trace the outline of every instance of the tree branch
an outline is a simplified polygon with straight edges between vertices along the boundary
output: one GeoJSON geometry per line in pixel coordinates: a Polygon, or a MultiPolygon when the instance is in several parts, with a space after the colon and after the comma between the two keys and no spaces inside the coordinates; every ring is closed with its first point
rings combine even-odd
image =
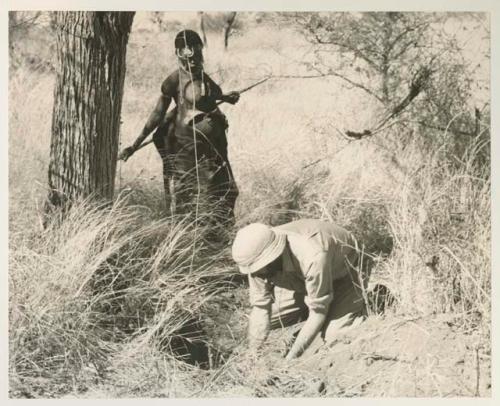
{"type": "Polygon", "coordinates": [[[334,45],[340,48],[343,48],[352,53],[356,56],[361,58],[371,66],[378,71],[380,71],[380,67],[360,49],[349,44],[330,39],[331,40],[325,40],[321,39],[317,33],[312,33],[318,43],[322,45],[334,45]]]}
{"type": "Polygon", "coordinates": [[[389,52],[393,50],[392,49],[403,37],[411,32],[416,31],[422,27],[427,25],[428,26],[429,25],[427,21],[425,21],[415,26],[410,26],[405,30],[398,35],[389,45],[388,48],[389,52]]]}
{"type": "Polygon", "coordinates": [[[330,70],[326,73],[321,73],[317,75],[284,75],[272,76],[273,78],[284,79],[308,79],[326,77],[337,77],[345,81],[351,85],[364,91],[377,100],[381,103],[384,103],[384,100],[373,91],[365,86],[359,83],[355,82],[343,75],[336,72],[330,70]]]}
{"type": "Polygon", "coordinates": [[[450,131],[453,133],[465,136],[473,137],[476,135],[472,132],[469,132],[453,128],[448,128],[437,125],[434,125],[426,123],[425,121],[420,120],[418,121],[406,121],[409,122],[414,122],[424,127],[436,130],[443,131],[450,131]]]}
{"type": "Polygon", "coordinates": [[[17,22],[9,24],[9,29],[13,29],[36,22],[36,20],[40,17],[41,13],[40,10],[38,13],[37,11],[33,17],[30,17],[17,22]]]}

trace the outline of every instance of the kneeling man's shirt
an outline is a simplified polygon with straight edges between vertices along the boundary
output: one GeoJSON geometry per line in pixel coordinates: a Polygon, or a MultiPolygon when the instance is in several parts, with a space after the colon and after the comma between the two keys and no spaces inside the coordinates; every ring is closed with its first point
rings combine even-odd
{"type": "Polygon", "coordinates": [[[290,250],[290,255],[283,255],[283,269],[267,279],[256,276],[249,275],[250,300],[251,306],[266,307],[273,302],[273,285],[305,295],[304,301],[310,310],[326,313],[333,299],[333,285],[335,281],[344,277],[355,274],[354,269],[357,264],[358,253],[356,240],[348,231],[336,225],[318,220],[308,219],[302,219],[273,228],[274,232],[286,234],[290,250]]]}

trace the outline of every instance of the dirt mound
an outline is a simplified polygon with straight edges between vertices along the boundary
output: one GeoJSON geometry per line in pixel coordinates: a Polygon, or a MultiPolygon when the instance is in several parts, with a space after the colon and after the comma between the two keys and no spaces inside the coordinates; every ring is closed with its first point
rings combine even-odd
{"type": "MultiPolygon", "coordinates": [[[[320,339],[316,340],[301,358],[291,363],[290,368],[314,374],[323,383],[318,386],[318,395],[351,397],[352,396],[414,396],[419,397],[436,396],[440,397],[459,396],[491,396],[491,355],[482,347],[478,337],[474,334],[457,329],[451,316],[441,315],[431,317],[407,319],[373,316],[360,325],[338,335],[333,341],[326,343],[320,339]]],[[[284,334],[290,336],[291,331],[274,333],[275,339],[284,334]]]]}
{"type": "MultiPolygon", "coordinates": [[[[283,357],[302,324],[272,331],[258,359],[248,363],[244,358],[236,358],[236,366],[231,360],[226,367],[236,369],[228,375],[239,374],[244,377],[239,388],[221,392],[224,397],[230,393],[241,396],[279,396],[376,397],[380,396],[401,397],[491,396],[491,356],[487,337],[481,337],[477,330],[467,332],[460,317],[452,314],[428,315],[424,317],[404,318],[388,313],[384,315],[373,315],[357,326],[345,329],[335,336],[331,335],[327,343],[318,336],[300,359],[288,362],[283,357]]],[[[211,337],[218,347],[228,349],[224,357],[227,361],[233,352],[244,353],[248,344],[245,339],[248,320],[246,315],[250,311],[246,289],[236,289],[220,300],[226,305],[231,304],[230,308],[218,307],[213,322],[211,337]]]]}

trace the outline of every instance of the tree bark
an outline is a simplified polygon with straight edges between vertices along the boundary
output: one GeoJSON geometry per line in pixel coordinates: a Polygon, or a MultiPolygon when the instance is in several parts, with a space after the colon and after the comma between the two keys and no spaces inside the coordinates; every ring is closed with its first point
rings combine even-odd
{"type": "Polygon", "coordinates": [[[52,205],[61,206],[78,198],[92,196],[99,199],[111,200],[113,196],[119,138],[119,131],[125,69],[126,48],[134,14],[133,12],[57,12],[56,17],[57,37],[56,41],[57,53],[56,78],[52,122],[52,132],[48,178],[49,186],[49,201],[52,205]]]}

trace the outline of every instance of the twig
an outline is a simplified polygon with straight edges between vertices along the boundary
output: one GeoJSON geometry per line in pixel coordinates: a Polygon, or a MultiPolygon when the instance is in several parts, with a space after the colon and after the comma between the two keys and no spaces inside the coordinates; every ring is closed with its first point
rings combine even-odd
{"type": "MultiPolygon", "coordinates": [[[[336,151],[321,158],[319,158],[314,161],[303,166],[302,169],[303,170],[315,165],[326,159],[331,158],[346,148],[349,144],[347,144],[343,146],[343,147],[336,151]]],[[[352,142],[352,140],[347,140],[350,142],[352,142]]]]}
{"type": "Polygon", "coordinates": [[[369,365],[374,361],[380,361],[378,360],[387,361],[391,361],[398,362],[396,361],[406,362],[410,362],[407,360],[400,360],[397,356],[383,355],[385,354],[375,353],[362,353],[363,357],[369,365]]]}
{"type": "MultiPolygon", "coordinates": [[[[443,131],[448,131],[448,125],[447,127],[443,127],[443,126],[429,124],[424,121],[421,120],[413,121],[408,120],[408,122],[413,122],[423,126],[424,127],[436,130],[443,131]]],[[[472,137],[474,137],[473,133],[457,129],[451,129],[451,132],[461,135],[472,137]]]]}
{"type": "Polygon", "coordinates": [[[483,294],[486,299],[486,300],[491,301],[490,295],[486,292],[474,278],[470,272],[457,257],[451,250],[451,249],[446,246],[443,245],[441,248],[449,254],[460,266],[464,272],[474,284],[479,291],[483,294]]]}
{"type": "Polygon", "coordinates": [[[371,90],[365,86],[359,83],[355,82],[343,75],[336,72],[330,69],[327,73],[321,73],[317,75],[283,75],[273,76],[273,78],[278,79],[310,79],[328,77],[337,77],[345,81],[351,85],[360,89],[361,89],[381,103],[383,103],[383,99],[371,90]]]}
{"type": "Polygon", "coordinates": [[[9,24],[9,29],[18,28],[18,27],[32,23],[35,23],[38,18],[40,17],[41,13],[42,12],[36,12],[36,14],[32,17],[27,18],[23,20],[17,22],[13,24],[9,24]]]}
{"type": "Polygon", "coordinates": [[[390,112],[371,130],[366,129],[361,132],[349,131],[345,131],[345,133],[340,133],[345,137],[352,139],[358,140],[367,136],[372,136],[395,123],[387,124],[393,119],[403,112],[421,92],[427,83],[432,72],[428,67],[422,67],[411,82],[409,91],[406,97],[399,102],[396,106],[392,108],[390,112]]]}
{"type": "MultiPolygon", "coordinates": [[[[354,133],[350,131],[344,132],[337,127],[334,127],[334,129],[341,137],[345,139],[348,143],[338,150],[334,152],[323,157],[319,158],[314,161],[307,164],[302,167],[302,170],[306,169],[317,164],[326,159],[331,158],[342,151],[344,149],[352,142],[356,140],[361,139],[362,137],[353,136],[354,133]]],[[[365,136],[373,136],[398,123],[400,121],[393,121],[393,122],[386,125],[386,126],[368,134],[365,134],[365,136]]]]}
{"type": "Polygon", "coordinates": [[[478,397],[480,396],[480,371],[479,352],[479,347],[475,344],[474,351],[475,356],[476,372],[476,379],[475,396],[478,397]]]}

